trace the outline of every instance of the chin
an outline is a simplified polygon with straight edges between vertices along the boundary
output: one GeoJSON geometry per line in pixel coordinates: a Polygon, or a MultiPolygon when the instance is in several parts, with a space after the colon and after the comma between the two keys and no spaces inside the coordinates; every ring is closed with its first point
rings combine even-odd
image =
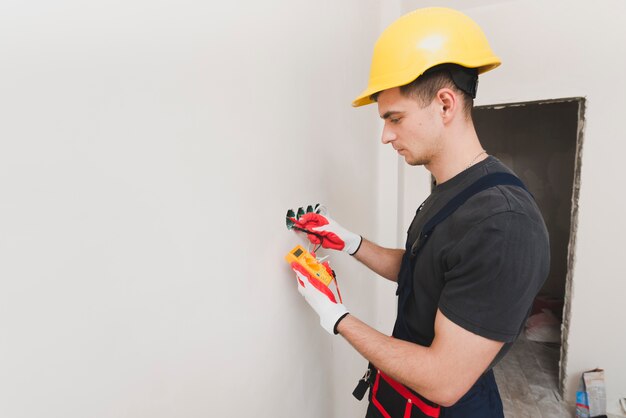
{"type": "Polygon", "coordinates": [[[405,156],[405,161],[408,165],[415,166],[423,166],[427,164],[429,162],[423,159],[410,159],[406,157],[405,156]]]}

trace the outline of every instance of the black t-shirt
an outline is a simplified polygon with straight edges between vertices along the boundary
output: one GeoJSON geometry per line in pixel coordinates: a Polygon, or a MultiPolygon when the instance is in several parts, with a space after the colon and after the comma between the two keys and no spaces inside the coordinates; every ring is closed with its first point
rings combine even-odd
{"type": "MultiPolygon", "coordinates": [[[[547,277],[549,270],[549,243],[547,230],[540,212],[532,196],[521,188],[514,186],[496,186],[474,195],[451,215],[438,225],[417,256],[413,273],[413,293],[403,310],[410,333],[419,345],[430,346],[434,337],[434,321],[438,308],[450,320],[471,332],[490,339],[506,343],[492,364],[496,365],[520,333],[533,301],[547,277]]],[[[409,246],[415,241],[424,224],[431,218],[452,198],[482,176],[496,172],[512,172],[495,157],[489,157],[435,188],[423,205],[410,226],[407,239],[409,246]]]]}

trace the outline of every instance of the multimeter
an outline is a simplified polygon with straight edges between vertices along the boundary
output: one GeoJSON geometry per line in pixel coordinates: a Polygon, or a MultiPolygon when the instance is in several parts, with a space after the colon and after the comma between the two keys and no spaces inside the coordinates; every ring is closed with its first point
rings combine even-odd
{"type": "Polygon", "coordinates": [[[285,256],[285,260],[291,265],[295,263],[299,264],[302,267],[313,277],[315,277],[327,286],[330,284],[333,279],[332,275],[327,271],[326,267],[317,260],[315,256],[298,244],[285,256]]]}

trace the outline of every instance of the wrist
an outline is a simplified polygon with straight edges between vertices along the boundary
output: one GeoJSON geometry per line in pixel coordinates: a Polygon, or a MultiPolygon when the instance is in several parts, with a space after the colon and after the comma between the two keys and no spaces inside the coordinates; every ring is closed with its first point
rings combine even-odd
{"type": "Polygon", "coordinates": [[[358,250],[359,250],[362,243],[363,238],[359,235],[352,233],[351,234],[349,238],[350,239],[346,239],[346,244],[344,248],[344,251],[349,254],[349,255],[354,256],[358,250]]]}
{"type": "Polygon", "coordinates": [[[343,304],[333,304],[326,307],[323,312],[319,312],[320,316],[320,324],[326,331],[332,335],[337,335],[336,326],[349,312],[343,304]]]}
{"type": "Polygon", "coordinates": [[[334,326],[333,331],[335,335],[339,334],[339,330],[338,329],[339,325],[342,321],[344,319],[349,315],[349,312],[347,312],[341,316],[337,321],[334,326]]]}

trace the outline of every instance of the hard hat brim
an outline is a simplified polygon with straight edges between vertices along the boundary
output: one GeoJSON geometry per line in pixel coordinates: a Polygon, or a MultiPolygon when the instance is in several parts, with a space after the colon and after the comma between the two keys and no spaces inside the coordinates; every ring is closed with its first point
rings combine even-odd
{"type": "MultiPolygon", "coordinates": [[[[394,77],[394,79],[387,82],[376,83],[370,86],[361,93],[352,103],[352,107],[358,107],[374,103],[371,96],[382,91],[393,88],[402,86],[412,82],[421,75],[408,74],[404,77],[394,77]]],[[[482,65],[474,66],[466,62],[462,63],[450,62],[450,64],[456,64],[468,68],[478,68],[478,74],[481,74],[491,70],[497,67],[502,63],[498,56],[493,55],[486,61],[489,63],[485,64],[485,60],[481,60],[482,65]]]]}

